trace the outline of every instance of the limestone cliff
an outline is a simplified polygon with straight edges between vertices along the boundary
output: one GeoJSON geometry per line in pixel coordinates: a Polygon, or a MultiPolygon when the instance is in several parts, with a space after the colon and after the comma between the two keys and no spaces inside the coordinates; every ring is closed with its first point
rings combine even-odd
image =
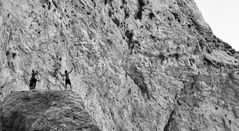
{"type": "Polygon", "coordinates": [[[17,92],[13,93],[6,98],[3,104],[2,113],[0,114],[2,126],[0,127],[1,131],[67,131],[81,130],[84,131],[99,131],[99,129],[96,125],[96,123],[91,117],[85,109],[84,104],[82,101],[80,96],[75,93],[70,92],[66,91],[47,91],[43,92],[39,91],[35,92],[27,91],[29,92],[17,92]]]}
{"type": "Polygon", "coordinates": [[[0,83],[2,100],[11,92],[29,90],[29,80],[33,69],[39,72],[36,90],[64,90],[64,80],[59,74],[65,70],[74,69],[70,76],[74,91],[80,95],[88,112],[96,122],[99,128],[104,131],[129,131],[133,130],[152,131],[235,131],[239,130],[239,114],[238,95],[239,91],[238,60],[238,53],[232,47],[215,36],[209,26],[203,19],[193,0],[63,0],[0,0],[0,83]]]}

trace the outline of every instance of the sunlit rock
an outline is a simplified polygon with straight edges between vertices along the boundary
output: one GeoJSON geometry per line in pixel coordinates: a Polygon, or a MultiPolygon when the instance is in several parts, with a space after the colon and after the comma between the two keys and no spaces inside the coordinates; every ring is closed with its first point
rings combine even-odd
{"type": "Polygon", "coordinates": [[[90,0],[0,0],[0,83],[2,100],[12,92],[29,90],[29,82],[32,70],[38,70],[36,90],[65,90],[64,79],[60,74],[73,68],[70,78],[73,87],[72,91],[79,95],[84,103],[86,109],[95,121],[100,130],[107,131],[129,131],[133,130],[154,131],[190,131],[194,130],[207,131],[228,130],[235,131],[239,130],[238,111],[239,107],[238,102],[239,85],[238,78],[238,53],[227,44],[215,36],[208,25],[204,20],[194,1],[188,0],[90,0]]]}

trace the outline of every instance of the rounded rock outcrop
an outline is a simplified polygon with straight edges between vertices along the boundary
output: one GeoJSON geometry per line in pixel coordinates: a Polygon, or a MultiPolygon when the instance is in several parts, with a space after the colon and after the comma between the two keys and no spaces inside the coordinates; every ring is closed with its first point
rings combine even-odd
{"type": "Polygon", "coordinates": [[[81,131],[101,131],[97,126],[95,121],[86,110],[81,98],[77,94],[70,91],[33,91],[35,92],[29,91],[24,91],[22,92],[15,92],[9,95],[3,102],[0,106],[1,108],[0,115],[1,121],[0,119],[0,124],[3,131],[72,131],[76,130],[81,131]]]}

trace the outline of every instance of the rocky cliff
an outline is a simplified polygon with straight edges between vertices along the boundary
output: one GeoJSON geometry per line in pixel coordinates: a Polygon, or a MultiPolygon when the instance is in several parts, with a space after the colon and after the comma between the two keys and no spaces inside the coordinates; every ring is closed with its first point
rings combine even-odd
{"type": "Polygon", "coordinates": [[[2,111],[0,115],[1,119],[0,122],[2,123],[1,128],[0,126],[1,131],[72,131],[76,130],[89,131],[99,131],[99,129],[96,125],[96,123],[91,117],[85,109],[84,104],[81,98],[78,94],[66,91],[47,91],[43,92],[41,91],[33,92],[30,91],[26,92],[17,92],[13,93],[6,98],[1,109],[2,111]]]}
{"type": "MultiPolygon", "coordinates": [[[[67,70],[74,69],[70,76],[74,91],[80,95],[87,111],[101,130],[106,131],[205,131],[239,131],[239,107],[238,103],[239,97],[238,53],[227,44],[215,36],[201,15],[193,0],[63,0],[0,0],[0,81],[2,101],[10,92],[29,90],[29,81],[32,69],[39,72],[36,90],[64,90],[64,80],[59,73],[67,70]]],[[[8,104],[6,99],[3,105],[8,104]]]]}

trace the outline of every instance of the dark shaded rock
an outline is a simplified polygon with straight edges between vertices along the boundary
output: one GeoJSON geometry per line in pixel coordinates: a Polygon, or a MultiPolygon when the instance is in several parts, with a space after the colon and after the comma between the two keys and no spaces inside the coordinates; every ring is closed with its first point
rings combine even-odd
{"type": "Polygon", "coordinates": [[[86,110],[83,103],[81,98],[77,94],[70,91],[46,91],[44,92],[36,91],[35,92],[29,91],[26,92],[15,92],[8,96],[0,106],[1,107],[0,116],[1,119],[0,124],[3,131],[53,131],[51,130],[60,131],[70,131],[74,130],[95,131],[101,130],[97,127],[96,123],[86,110]]]}

